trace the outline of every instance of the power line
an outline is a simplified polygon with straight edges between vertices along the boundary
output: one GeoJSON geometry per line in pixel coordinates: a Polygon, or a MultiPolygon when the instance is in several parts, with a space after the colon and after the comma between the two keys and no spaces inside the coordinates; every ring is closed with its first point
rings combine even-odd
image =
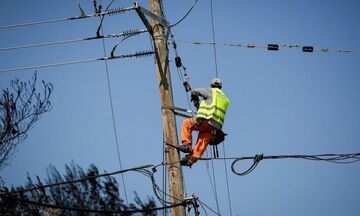
{"type": "Polygon", "coordinates": [[[141,57],[151,55],[155,54],[154,53],[153,51],[140,51],[133,54],[129,54],[123,55],[118,56],[106,57],[91,59],[84,60],[72,61],[57,63],[50,64],[36,65],[23,67],[13,68],[0,69],[0,73],[17,71],[24,70],[29,70],[33,69],[44,68],[60,66],[76,64],[93,62],[98,61],[110,60],[122,58],[141,57]]]}
{"type": "MultiPolygon", "coordinates": [[[[237,158],[232,162],[231,169],[234,174],[242,176],[246,175],[250,173],[254,170],[261,160],[268,159],[301,159],[317,161],[322,161],[341,164],[346,164],[358,162],[360,161],[360,153],[352,153],[348,154],[330,154],[308,155],[280,155],[274,156],[275,155],[266,156],[262,155],[264,154],[256,155],[253,157],[243,157],[237,158]],[[249,169],[243,172],[239,172],[235,170],[235,164],[240,161],[242,161],[243,160],[253,160],[253,163],[249,169]]],[[[229,159],[231,158],[226,158],[229,159]]]]}
{"type": "Polygon", "coordinates": [[[45,24],[55,23],[67,21],[82,19],[96,17],[103,17],[107,15],[113,15],[119,13],[121,13],[135,9],[134,8],[134,6],[130,7],[120,8],[116,8],[106,11],[107,12],[102,12],[85,15],[76,16],[72,17],[56,19],[39,21],[27,22],[28,23],[12,24],[8,25],[0,26],[0,30],[2,29],[6,29],[20,27],[31,26],[45,24]]]}
{"type": "MultiPolygon", "coordinates": [[[[216,183],[215,181],[213,185],[213,179],[212,181],[211,175],[209,169],[209,164],[207,161],[205,165],[206,166],[207,172],[209,179],[209,180],[211,187],[212,191],[214,195],[215,200],[218,211],[219,209],[218,198],[217,196],[216,183]]],[[[208,151],[206,149],[206,155],[208,155],[208,151]]]]}
{"type": "Polygon", "coordinates": [[[190,41],[188,40],[176,40],[176,42],[183,43],[183,44],[202,45],[218,45],[231,47],[240,48],[247,48],[252,49],[257,48],[262,49],[266,49],[270,51],[278,51],[282,49],[282,48],[293,49],[299,49],[303,52],[324,52],[324,53],[328,52],[349,53],[356,52],[360,52],[357,50],[348,50],[336,48],[317,48],[313,46],[303,45],[299,45],[277,44],[267,44],[266,46],[262,45],[250,44],[252,43],[246,44],[237,43],[217,42],[213,42],[197,40],[190,41]]]}
{"type": "MultiPolygon", "coordinates": [[[[198,200],[202,207],[203,206],[204,206],[210,210],[214,213],[219,216],[222,216],[220,214],[210,207],[203,202],[199,200],[198,200]]],[[[207,216],[207,213],[206,214],[207,216]]]]}
{"type": "Polygon", "coordinates": [[[213,8],[213,0],[211,0],[210,3],[211,19],[212,35],[212,40],[214,56],[215,70],[217,79],[219,77],[218,72],[217,55],[216,49],[216,45],[215,40],[216,42],[215,33],[214,21],[213,8]]]}
{"type": "MultiPolygon", "coordinates": [[[[230,212],[230,216],[232,216],[233,215],[232,210],[231,198],[230,189],[228,175],[227,166],[227,162],[228,161],[224,160],[224,165],[225,173],[226,183],[228,203],[230,212]]],[[[225,140],[223,143],[223,151],[224,157],[226,157],[225,144],[225,140]]]]}
{"type": "MultiPolygon", "coordinates": [[[[119,164],[119,168],[122,169],[122,163],[120,154],[118,138],[117,133],[117,129],[114,114],[113,102],[112,97],[111,87],[109,73],[108,64],[106,60],[105,61],[105,67],[106,73],[109,98],[110,102],[110,106],[111,110],[113,127],[114,134],[116,146],[117,154],[119,164]]],[[[126,203],[128,204],[128,200],[126,188],[125,184],[125,180],[123,174],[121,176],[125,198],[126,203]]],[[[105,41],[103,37],[102,42],[103,50],[103,54],[105,57],[106,53],[106,50],[105,41]]],[[[103,28],[101,24],[101,32],[103,35],[103,28]]],[[[108,10],[109,5],[106,9],[105,12],[108,10]]],[[[96,1],[94,1],[94,4],[96,4],[96,1]]]]}
{"type": "Polygon", "coordinates": [[[49,64],[37,65],[22,67],[14,68],[0,69],[0,73],[9,72],[24,70],[36,69],[40,68],[44,68],[60,66],[75,64],[86,63],[98,61],[103,60],[101,59],[86,59],[88,60],[83,60],[73,61],[57,63],[49,64]]]}
{"type": "MultiPolygon", "coordinates": [[[[32,191],[37,190],[44,190],[44,189],[63,185],[72,184],[73,184],[103,177],[110,176],[118,174],[122,174],[130,171],[134,171],[144,175],[150,178],[151,180],[153,191],[156,196],[160,202],[164,205],[169,204],[169,205],[176,204],[171,202],[167,201],[161,197],[160,193],[164,194],[166,196],[171,197],[172,196],[161,190],[157,184],[156,185],[154,174],[156,171],[157,167],[166,165],[163,161],[161,164],[155,165],[149,164],[151,165],[145,165],[137,167],[121,170],[110,173],[106,173],[97,175],[89,176],[79,179],[60,182],[55,183],[46,185],[42,184],[40,184],[36,186],[21,190],[17,190],[9,192],[7,191],[1,191],[0,195],[4,195],[23,194],[23,193],[32,191]]],[[[181,200],[173,197],[177,202],[176,203],[181,202],[183,201],[181,200]]]]}
{"type": "MultiPolygon", "coordinates": [[[[115,175],[132,171],[137,171],[143,169],[152,168],[157,166],[150,164],[149,165],[145,165],[131,168],[120,170],[108,173],[105,173],[97,175],[89,176],[75,180],[72,180],[61,182],[50,184],[44,185],[40,185],[35,187],[27,188],[29,189],[18,190],[11,192],[11,194],[22,193],[23,193],[36,190],[48,188],[58,186],[69,184],[73,184],[86,181],[103,177],[115,175]]],[[[1,192],[4,193],[4,191],[1,192]]]]}
{"type": "Polygon", "coordinates": [[[135,29],[131,29],[133,30],[128,30],[123,32],[117,33],[109,34],[105,36],[95,37],[90,37],[79,39],[74,39],[58,41],[47,42],[34,44],[22,45],[17,46],[7,47],[0,48],[0,52],[3,51],[15,50],[20,49],[30,48],[55,45],[63,44],[80,42],[85,41],[95,40],[99,39],[110,38],[125,37],[130,35],[132,36],[137,35],[142,33],[147,32],[147,29],[139,29],[141,30],[135,29]]]}
{"type": "Polygon", "coordinates": [[[174,24],[169,27],[174,27],[180,23],[188,16],[195,6],[197,4],[198,0],[195,0],[192,6],[184,16],[178,21],[174,24]]]}
{"type": "Polygon", "coordinates": [[[55,209],[59,209],[69,211],[83,212],[94,213],[112,213],[129,214],[146,212],[150,212],[173,208],[180,206],[185,206],[189,203],[183,202],[170,205],[161,207],[144,209],[128,210],[122,210],[124,211],[118,210],[108,210],[90,209],[78,208],[61,206],[59,205],[55,205],[39,202],[37,202],[25,199],[17,198],[10,196],[2,194],[0,194],[0,198],[1,197],[5,199],[11,200],[22,203],[49,208],[55,209]]]}

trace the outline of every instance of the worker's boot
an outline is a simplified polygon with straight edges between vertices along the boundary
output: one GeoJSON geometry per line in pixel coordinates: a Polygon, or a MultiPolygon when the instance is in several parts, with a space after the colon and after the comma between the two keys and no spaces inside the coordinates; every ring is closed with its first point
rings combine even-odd
{"type": "Polygon", "coordinates": [[[192,152],[192,148],[191,145],[180,145],[178,148],[178,150],[184,153],[191,153],[192,152]]]}
{"type": "Polygon", "coordinates": [[[187,155],[181,159],[180,164],[182,166],[189,166],[191,169],[191,167],[198,159],[190,154],[187,155]]]}

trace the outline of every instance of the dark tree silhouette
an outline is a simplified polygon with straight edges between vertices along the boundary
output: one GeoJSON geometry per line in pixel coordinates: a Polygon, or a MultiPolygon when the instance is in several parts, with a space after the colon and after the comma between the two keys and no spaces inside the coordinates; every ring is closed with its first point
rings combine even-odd
{"type": "MultiPolygon", "coordinates": [[[[81,209],[90,209],[111,211],[145,210],[157,208],[154,199],[150,198],[144,203],[135,192],[135,204],[126,205],[119,195],[119,187],[115,178],[111,176],[107,176],[102,178],[94,178],[76,183],[66,184],[43,189],[39,189],[21,193],[11,193],[15,191],[19,191],[43,184],[37,176],[37,184],[29,176],[24,187],[11,188],[10,192],[7,188],[1,187],[2,193],[8,194],[12,194],[13,198],[34,201],[40,203],[44,203],[63,207],[81,209]]],[[[156,215],[156,211],[146,211],[142,213],[127,214],[97,213],[91,213],[83,211],[75,211],[60,209],[39,206],[25,203],[17,202],[13,199],[0,198],[0,215],[46,215],[77,216],[100,215],[141,215],[152,216],[156,215]]],[[[50,166],[47,170],[47,178],[45,181],[46,184],[54,184],[66,181],[73,181],[99,175],[98,169],[95,165],[91,165],[86,172],[80,167],[73,163],[70,165],[66,165],[66,173],[62,176],[54,166],[50,166]]]]}
{"type": "Polygon", "coordinates": [[[0,170],[6,166],[14,153],[16,152],[18,145],[26,139],[28,132],[35,124],[43,114],[51,110],[50,96],[53,90],[52,84],[42,81],[43,87],[41,94],[37,89],[37,74],[35,73],[30,81],[26,82],[21,81],[17,78],[11,81],[10,87],[2,90],[2,94],[0,100],[0,170]]]}

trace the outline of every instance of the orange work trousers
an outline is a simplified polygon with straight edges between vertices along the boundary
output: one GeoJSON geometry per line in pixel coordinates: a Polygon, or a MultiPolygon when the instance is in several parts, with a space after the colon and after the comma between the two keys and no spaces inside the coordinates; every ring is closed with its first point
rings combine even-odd
{"type": "Polygon", "coordinates": [[[188,145],[192,146],[192,130],[199,131],[199,132],[197,141],[191,154],[196,158],[200,158],[203,153],[210,142],[212,138],[212,130],[215,128],[209,124],[207,120],[202,120],[199,122],[195,122],[197,121],[193,118],[188,118],[183,121],[182,126],[181,136],[182,144],[184,145],[188,145]]]}

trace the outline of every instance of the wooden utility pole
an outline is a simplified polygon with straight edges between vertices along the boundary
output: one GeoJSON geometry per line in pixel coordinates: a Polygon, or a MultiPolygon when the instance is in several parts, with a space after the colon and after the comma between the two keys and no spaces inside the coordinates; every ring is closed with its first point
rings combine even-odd
{"type": "MultiPolygon", "coordinates": [[[[165,30],[163,25],[156,19],[152,19],[151,25],[153,36],[156,62],[157,76],[159,84],[163,120],[164,142],[178,146],[177,128],[176,127],[175,114],[171,108],[174,107],[171,80],[169,66],[167,42],[165,36],[165,30]]],[[[168,148],[166,154],[168,165],[169,191],[171,196],[170,201],[173,203],[178,203],[184,201],[183,177],[181,167],[179,162],[180,158],[179,152],[174,148],[168,148]]],[[[149,0],[150,6],[150,11],[154,14],[160,17],[163,17],[163,13],[161,9],[160,0],[149,0]]],[[[185,216],[185,206],[180,206],[172,209],[172,216],[185,216]]]]}

